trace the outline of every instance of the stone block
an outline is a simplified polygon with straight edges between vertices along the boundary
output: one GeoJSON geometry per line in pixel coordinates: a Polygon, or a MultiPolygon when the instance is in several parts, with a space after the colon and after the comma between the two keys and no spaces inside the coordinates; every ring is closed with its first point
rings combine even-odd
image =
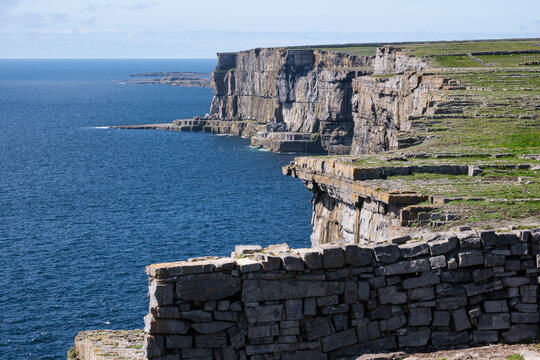
{"type": "Polygon", "coordinates": [[[465,294],[465,288],[463,285],[459,284],[446,283],[443,283],[436,285],[436,291],[437,295],[442,296],[454,296],[461,295],[465,294]]]}
{"type": "Polygon", "coordinates": [[[465,234],[461,234],[459,235],[459,239],[460,247],[463,249],[478,249],[482,247],[481,239],[477,236],[475,232],[474,231],[472,232],[466,232],[465,234]]]}
{"type": "Polygon", "coordinates": [[[184,334],[188,331],[190,326],[189,322],[181,320],[173,319],[155,319],[151,314],[147,314],[144,318],[145,328],[145,333],[150,334],[184,334]]]}
{"type": "Polygon", "coordinates": [[[174,305],[174,284],[170,282],[166,283],[159,283],[155,281],[151,281],[149,285],[149,289],[150,307],[152,308],[160,306],[174,305]]]}
{"type": "Polygon", "coordinates": [[[358,287],[357,282],[349,281],[345,283],[344,299],[344,303],[351,304],[356,302],[358,297],[358,287]]]}
{"type": "Polygon", "coordinates": [[[287,320],[299,320],[303,318],[303,314],[302,305],[303,302],[302,299],[289,299],[285,301],[286,317],[287,320]]]}
{"type": "Polygon", "coordinates": [[[479,269],[472,271],[472,275],[474,282],[482,282],[491,279],[494,275],[494,273],[492,269],[488,268],[489,269],[479,269]]]}
{"type": "Polygon", "coordinates": [[[327,354],[324,353],[320,351],[312,350],[305,350],[301,351],[295,351],[297,352],[283,354],[282,360],[327,360],[327,354]]]}
{"type": "Polygon", "coordinates": [[[391,275],[395,275],[416,273],[425,272],[430,270],[430,262],[426,259],[417,259],[419,260],[402,261],[392,264],[380,267],[378,269],[381,275],[385,275],[386,276],[391,275]]]}
{"type": "Polygon", "coordinates": [[[472,276],[470,271],[469,270],[459,269],[460,270],[445,271],[441,273],[441,282],[456,283],[463,283],[472,282],[472,276]]]}
{"type": "Polygon", "coordinates": [[[349,329],[344,331],[333,334],[322,338],[322,343],[323,351],[326,352],[346,347],[355,344],[357,341],[356,329],[349,329]]]}
{"type": "Polygon", "coordinates": [[[312,341],[329,335],[333,333],[332,327],[331,326],[330,319],[325,317],[319,317],[311,321],[304,324],[305,337],[308,341],[312,341]]]}
{"type": "Polygon", "coordinates": [[[458,243],[458,238],[454,236],[446,237],[428,242],[428,245],[430,249],[431,256],[434,256],[446,254],[450,252],[457,247],[458,243]]]}
{"type": "Polygon", "coordinates": [[[469,342],[469,337],[467,331],[459,332],[435,331],[431,335],[431,341],[433,346],[438,347],[448,346],[455,345],[459,345],[469,342]]]}
{"type": "Polygon", "coordinates": [[[279,270],[281,267],[281,258],[277,256],[273,255],[265,254],[266,255],[262,255],[257,259],[259,260],[264,271],[268,271],[279,270]]]}
{"type": "Polygon", "coordinates": [[[398,342],[400,347],[421,347],[426,345],[429,341],[431,332],[429,328],[421,328],[415,329],[409,328],[411,329],[407,329],[406,334],[398,336],[398,342]]]}
{"type": "Polygon", "coordinates": [[[515,276],[517,277],[506,277],[502,279],[502,284],[506,287],[519,287],[523,285],[527,285],[531,283],[531,282],[530,278],[526,277],[519,277],[515,276]]]}
{"type": "Polygon", "coordinates": [[[533,312],[537,312],[538,310],[537,304],[517,304],[515,307],[516,310],[520,312],[529,312],[529,313],[533,312]]]}
{"type": "Polygon", "coordinates": [[[345,330],[349,328],[348,323],[349,325],[349,318],[348,314],[344,313],[343,313],[332,316],[332,321],[334,325],[334,328],[337,332],[345,330]]]}
{"type": "Polygon", "coordinates": [[[234,253],[236,257],[239,257],[243,255],[248,255],[256,253],[261,251],[262,247],[258,245],[236,245],[234,253]]]}
{"type": "Polygon", "coordinates": [[[335,305],[339,303],[339,299],[337,295],[332,295],[330,296],[320,297],[316,299],[317,301],[317,306],[324,306],[335,305]]]}
{"type": "Polygon", "coordinates": [[[229,300],[220,300],[217,304],[217,310],[221,311],[225,311],[229,310],[229,308],[231,301],[229,300]]]}
{"type": "Polygon", "coordinates": [[[431,308],[423,308],[419,307],[417,308],[410,308],[409,311],[408,326],[429,326],[431,322],[432,318],[431,308]]]}
{"type": "Polygon", "coordinates": [[[538,286],[536,285],[524,285],[520,287],[520,290],[521,302],[527,304],[533,304],[537,303],[538,295],[538,286]]]}
{"type": "Polygon", "coordinates": [[[406,292],[399,292],[396,286],[391,286],[378,289],[379,300],[381,304],[403,304],[407,302],[407,296],[406,292]]]}
{"type": "Polygon", "coordinates": [[[436,301],[436,306],[438,310],[454,310],[460,308],[461,308],[467,305],[467,297],[463,295],[464,296],[458,296],[438,298],[436,301]]]}
{"type": "Polygon", "coordinates": [[[451,316],[450,312],[446,311],[439,311],[435,310],[433,314],[433,321],[432,326],[439,327],[448,327],[450,324],[451,316]]]}
{"type": "Polygon", "coordinates": [[[267,354],[274,353],[279,353],[291,351],[295,351],[297,347],[297,344],[265,344],[261,345],[246,345],[246,353],[249,357],[249,359],[253,359],[253,355],[267,354]]]}
{"type": "Polygon", "coordinates": [[[370,286],[369,282],[365,281],[359,281],[358,284],[358,292],[357,290],[358,297],[358,301],[361,301],[366,302],[369,300],[370,292],[370,286]]]}
{"type": "Polygon", "coordinates": [[[359,303],[356,303],[351,305],[351,315],[353,319],[359,319],[364,318],[365,313],[363,304],[359,303]]]}
{"type": "Polygon", "coordinates": [[[516,312],[512,312],[511,315],[511,321],[512,323],[525,324],[535,324],[539,322],[540,318],[539,313],[528,313],[516,312]]]}
{"type": "Polygon", "coordinates": [[[434,288],[431,285],[430,287],[414,288],[416,289],[407,290],[407,293],[409,301],[422,301],[431,300],[435,298],[434,288]]]}
{"type": "Polygon", "coordinates": [[[236,267],[236,262],[231,258],[221,258],[212,261],[214,265],[214,270],[212,270],[216,272],[223,271],[232,270],[236,267]]]}
{"type": "Polygon", "coordinates": [[[379,327],[381,331],[386,332],[394,331],[406,325],[407,321],[406,322],[406,317],[403,315],[397,315],[399,316],[394,316],[388,319],[380,320],[379,323],[379,327]]]}
{"type": "Polygon", "coordinates": [[[328,315],[342,313],[348,312],[349,308],[349,304],[337,304],[339,305],[334,305],[322,307],[320,311],[322,315],[328,315]]]}
{"type": "Polygon", "coordinates": [[[226,321],[231,321],[235,322],[238,321],[239,317],[239,313],[238,312],[228,311],[215,311],[213,316],[215,320],[226,321]]]}
{"type": "Polygon", "coordinates": [[[500,234],[497,234],[497,245],[510,245],[518,243],[520,239],[519,238],[516,233],[504,233],[500,234]]]}
{"type": "Polygon", "coordinates": [[[497,237],[494,231],[479,231],[479,235],[483,246],[485,248],[491,248],[495,246],[496,244],[497,237]]]}
{"type": "Polygon", "coordinates": [[[416,288],[434,285],[440,283],[440,277],[433,272],[428,272],[416,277],[414,277],[403,280],[402,285],[403,289],[407,290],[416,288]]]}
{"type": "Polygon", "coordinates": [[[186,349],[182,349],[181,352],[181,358],[184,359],[212,359],[213,357],[213,353],[212,349],[205,349],[190,348],[186,349]]]}
{"type": "Polygon", "coordinates": [[[396,262],[400,257],[400,253],[398,245],[392,244],[387,245],[377,245],[373,247],[375,258],[377,262],[385,264],[390,264],[396,262]]]}
{"type": "Polygon", "coordinates": [[[515,343],[525,341],[530,341],[536,338],[538,329],[538,325],[536,324],[532,325],[519,324],[515,325],[512,325],[508,331],[502,333],[503,339],[508,343],[515,343]]]}
{"type": "Polygon", "coordinates": [[[144,350],[144,354],[146,358],[154,358],[162,356],[165,352],[163,337],[159,336],[154,336],[147,334],[145,334],[143,346],[144,350]]]}
{"type": "Polygon", "coordinates": [[[181,312],[180,314],[180,318],[188,320],[195,322],[207,322],[212,320],[212,313],[200,310],[189,310],[191,311],[181,312]]]}
{"type": "Polygon", "coordinates": [[[457,254],[458,261],[459,267],[466,267],[484,264],[484,259],[483,255],[481,251],[465,251],[467,252],[462,252],[457,254]]]}
{"type": "Polygon", "coordinates": [[[211,321],[213,322],[199,323],[195,323],[191,325],[193,329],[195,329],[198,333],[203,334],[212,334],[220,332],[236,325],[237,324],[233,322],[215,321],[211,321]]]}
{"type": "Polygon", "coordinates": [[[527,255],[528,253],[528,247],[527,243],[516,243],[518,244],[511,245],[511,254],[514,255],[527,255]]]}
{"type": "Polygon", "coordinates": [[[186,275],[195,274],[208,273],[213,271],[215,266],[213,261],[208,260],[206,261],[194,261],[196,262],[181,261],[169,263],[152,264],[152,265],[146,267],[146,271],[149,276],[154,277],[159,279],[163,279],[181,276],[186,275]]]}
{"type": "Polygon", "coordinates": [[[178,299],[185,300],[201,301],[218,300],[226,298],[235,294],[241,289],[241,279],[222,273],[213,273],[211,274],[191,275],[179,277],[176,286],[176,294],[178,299]]]}
{"type": "Polygon", "coordinates": [[[484,265],[487,267],[491,267],[504,266],[506,257],[502,255],[486,254],[485,257],[484,265]]]}
{"type": "Polygon", "coordinates": [[[374,258],[373,255],[374,253],[372,248],[362,247],[357,246],[359,245],[346,245],[344,249],[345,263],[351,265],[355,267],[361,267],[371,265],[374,258]]]}
{"type": "Polygon", "coordinates": [[[278,324],[268,324],[270,325],[252,326],[248,327],[248,338],[251,339],[256,339],[260,338],[278,336],[279,334],[279,328],[278,324]]]}
{"type": "Polygon", "coordinates": [[[289,253],[279,253],[279,255],[283,263],[283,267],[285,270],[292,271],[303,271],[304,269],[304,262],[300,256],[295,254],[289,253]]]}
{"type": "Polygon", "coordinates": [[[227,346],[227,338],[224,332],[220,334],[200,335],[194,337],[196,348],[221,348],[227,346]]]}
{"type": "Polygon", "coordinates": [[[333,295],[338,295],[344,292],[344,282],[332,282],[328,281],[324,282],[313,281],[289,280],[245,280],[242,292],[242,302],[261,301],[268,301],[286,299],[291,299],[309,297],[315,297],[333,295]]]}
{"type": "Polygon", "coordinates": [[[472,327],[470,322],[466,311],[462,308],[463,309],[459,309],[452,311],[452,321],[453,319],[455,329],[459,332],[460,331],[468,329],[472,327]]]}
{"type": "Polygon", "coordinates": [[[311,316],[315,316],[316,314],[316,299],[314,298],[306,298],[305,297],[303,306],[304,310],[304,315],[311,316]]]}
{"type": "Polygon", "coordinates": [[[492,292],[503,289],[503,285],[502,281],[498,280],[492,282],[480,285],[474,284],[467,284],[463,286],[465,286],[466,294],[470,297],[478,295],[492,292]]]}
{"type": "Polygon", "coordinates": [[[323,266],[325,268],[341,268],[344,264],[345,261],[343,249],[339,246],[322,246],[323,266]]]}
{"type": "Polygon", "coordinates": [[[167,318],[172,319],[181,317],[180,316],[180,312],[178,307],[174,306],[163,306],[161,307],[154,307],[150,309],[150,311],[154,317],[155,318],[167,318]]]}
{"type": "Polygon", "coordinates": [[[260,270],[262,267],[260,263],[254,260],[247,258],[241,258],[236,260],[236,263],[241,273],[245,273],[254,272],[260,270]]]}
{"type": "Polygon", "coordinates": [[[249,324],[259,323],[272,322],[279,321],[283,319],[283,310],[284,308],[282,304],[277,304],[275,305],[263,305],[252,307],[246,307],[245,311],[245,315],[247,320],[249,324]]]}
{"type": "Polygon", "coordinates": [[[498,342],[498,331],[480,331],[477,330],[473,331],[473,338],[475,343],[493,343],[498,342]]]}
{"type": "Polygon", "coordinates": [[[401,257],[405,259],[412,258],[420,256],[429,254],[429,248],[426,242],[414,242],[408,244],[400,245],[399,248],[401,257]]]}
{"type": "Polygon", "coordinates": [[[447,266],[446,259],[444,255],[440,255],[438,256],[430,257],[429,259],[430,265],[433,270],[441,268],[445,268],[447,266]]]}
{"type": "Polygon", "coordinates": [[[510,314],[506,313],[490,313],[488,314],[484,314],[480,316],[479,321],[477,328],[479,330],[495,330],[510,329],[510,314]]]}
{"type": "Polygon", "coordinates": [[[509,311],[508,306],[506,300],[490,300],[484,302],[484,308],[485,312],[490,313],[505,313],[509,311]]]}
{"type": "Polygon", "coordinates": [[[378,277],[373,277],[368,279],[368,282],[371,288],[376,289],[377,289],[386,285],[386,281],[384,276],[376,276],[378,277]]]}
{"type": "Polygon", "coordinates": [[[323,267],[322,258],[322,254],[316,249],[300,249],[299,253],[306,266],[310,269],[319,269],[323,267]]]}
{"type": "Polygon", "coordinates": [[[192,336],[184,335],[170,335],[166,337],[165,345],[167,349],[174,349],[191,348],[193,343],[193,339],[192,336]]]}

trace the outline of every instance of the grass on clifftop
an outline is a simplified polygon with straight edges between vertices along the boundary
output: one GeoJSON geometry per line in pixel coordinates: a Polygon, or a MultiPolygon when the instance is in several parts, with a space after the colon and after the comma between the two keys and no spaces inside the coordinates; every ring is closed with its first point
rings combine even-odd
{"type": "Polygon", "coordinates": [[[399,45],[395,45],[407,50],[411,55],[420,56],[430,56],[473,53],[484,52],[507,51],[540,50],[540,38],[534,39],[512,40],[491,40],[469,41],[432,42],[418,43],[399,45]]]}

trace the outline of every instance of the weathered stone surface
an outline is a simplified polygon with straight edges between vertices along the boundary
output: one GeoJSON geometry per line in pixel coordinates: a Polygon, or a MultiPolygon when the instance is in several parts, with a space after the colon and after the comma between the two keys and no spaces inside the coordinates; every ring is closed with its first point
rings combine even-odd
{"type": "Polygon", "coordinates": [[[430,325],[432,318],[431,309],[429,308],[410,308],[409,310],[408,325],[411,326],[423,326],[430,325]]]}
{"type": "Polygon", "coordinates": [[[407,292],[398,292],[397,286],[391,286],[378,289],[379,300],[381,304],[403,304],[407,302],[407,292]]]}
{"type": "Polygon", "coordinates": [[[458,237],[449,237],[447,238],[439,239],[428,242],[428,244],[432,256],[442,255],[448,253],[454,249],[455,249],[458,243],[458,237]]]}
{"type": "Polygon", "coordinates": [[[430,257],[429,260],[430,264],[432,269],[437,269],[446,267],[447,263],[446,264],[446,259],[444,255],[440,255],[438,256],[430,257]]]}
{"type": "Polygon", "coordinates": [[[262,247],[259,245],[236,245],[235,248],[234,255],[237,257],[241,257],[239,256],[253,254],[262,250],[262,247]]]}
{"type": "Polygon", "coordinates": [[[164,306],[160,307],[155,307],[151,308],[151,313],[154,317],[155,318],[168,318],[172,319],[181,317],[180,316],[180,312],[178,307],[168,306],[164,306]]]}
{"type": "Polygon", "coordinates": [[[160,283],[156,281],[151,281],[149,287],[150,307],[154,307],[171,305],[175,302],[173,297],[174,293],[174,284],[170,282],[166,283],[160,283]]]}
{"type": "Polygon", "coordinates": [[[179,277],[176,286],[176,295],[178,299],[191,300],[219,300],[236,294],[241,289],[241,279],[222,273],[212,273],[214,274],[191,275],[179,277]]]}
{"type": "Polygon", "coordinates": [[[414,242],[408,244],[400,245],[399,248],[401,257],[407,259],[429,254],[429,247],[427,243],[423,242],[414,242]]]}
{"type": "Polygon", "coordinates": [[[236,260],[236,263],[241,273],[245,273],[252,272],[260,270],[262,266],[261,265],[260,263],[254,260],[247,258],[241,258],[236,260]]]}
{"type": "Polygon", "coordinates": [[[344,293],[344,284],[341,282],[324,282],[308,281],[286,280],[275,281],[269,280],[245,280],[242,292],[242,299],[244,302],[257,301],[267,301],[285,299],[291,299],[318,296],[325,296],[344,293]]]}
{"type": "Polygon", "coordinates": [[[487,313],[501,313],[508,312],[508,308],[507,303],[505,300],[493,300],[489,301],[485,301],[484,304],[484,308],[487,313]]]}
{"type": "Polygon", "coordinates": [[[400,251],[398,245],[391,244],[389,245],[378,245],[373,247],[375,258],[378,262],[386,264],[390,264],[396,262],[400,257],[400,251]]]}
{"type": "Polygon", "coordinates": [[[303,271],[304,269],[304,263],[301,257],[298,255],[291,253],[286,252],[288,253],[279,253],[279,255],[283,263],[284,270],[285,269],[291,271],[303,271]]]}
{"type": "Polygon", "coordinates": [[[333,333],[330,321],[330,319],[325,317],[316,318],[312,321],[305,323],[304,326],[307,340],[310,341],[324,337],[329,335],[333,333]]]}
{"type": "Polygon", "coordinates": [[[151,314],[147,314],[144,318],[145,326],[145,332],[148,334],[186,334],[190,326],[189,322],[181,320],[171,319],[154,319],[151,314]]]}
{"type": "Polygon", "coordinates": [[[452,317],[454,324],[455,329],[459,332],[460,331],[464,330],[469,329],[472,327],[465,309],[458,309],[453,311],[452,312],[452,317]]]}
{"type": "Polygon", "coordinates": [[[248,329],[248,338],[253,339],[254,339],[277,336],[279,335],[279,326],[276,324],[271,324],[267,325],[255,326],[250,326],[248,329]]]}
{"type": "Polygon", "coordinates": [[[325,246],[322,248],[323,264],[323,268],[339,268],[343,266],[345,261],[343,249],[339,246],[325,246]]]}
{"type": "Polygon", "coordinates": [[[302,301],[302,299],[289,299],[285,301],[286,315],[286,319],[289,320],[299,320],[303,318],[302,301]]]}
{"type": "Polygon", "coordinates": [[[478,269],[473,271],[472,276],[474,281],[478,283],[487,280],[491,279],[494,275],[494,273],[492,269],[488,268],[486,269],[478,269]]]}
{"type": "Polygon", "coordinates": [[[370,265],[372,262],[374,257],[374,253],[372,248],[362,247],[357,246],[359,245],[348,245],[344,247],[345,263],[356,267],[360,267],[370,265]]]}
{"type": "Polygon", "coordinates": [[[300,249],[300,254],[304,262],[309,269],[319,269],[323,267],[322,256],[322,254],[316,249],[300,249]]]}
{"type": "Polygon", "coordinates": [[[426,259],[419,259],[417,260],[405,261],[401,261],[396,263],[384,266],[379,268],[380,273],[386,276],[390,275],[394,275],[414,273],[425,272],[430,270],[430,262],[426,259]]]}
{"type": "Polygon", "coordinates": [[[432,326],[439,327],[448,327],[450,324],[451,317],[451,313],[447,311],[434,311],[433,317],[433,321],[432,326]]]}
{"type": "Polygon", "coordinates": [[[518,325],[512,325],[508,331],[502,332],[502,336],[505,341],[509,343],[514,343],[524,341],[529,341],[537,336],[538,326],[537,324],[533,325],[524,325],[520,324],[518,325]]]}
{"type": "Polygon", "coordinates": [[[213,322],[198,323],[194,323],[192,324],[192,328],[196,330],[198,333],[203,334],[213,334],[227,329],[236,325],[237,324],[233,322],[217,321],[211,321],[213,322]]]}
{"type": "Polygon", "coordinates": [[[189,348],[187,349],[182,349],[181,354],[181,358],[184,359],[212,359],[213,353],[212,349],[205,349],[189,348]]]}
{"type": "Polygon", "coordinates": [[[344,347],[355,344],[357,341],[356,329],[350,329],[344,331],[333,334],[322,338],[323,351],[327,352],[344,347]]]}
{"type": "Polygon", "coordinates": [[[212,320],[212,314],[209,312],[204,311],[200,310],[190,310],[192,311],[181,312],[179,317],[195,322],[207,322],[212,320]]]}
{"type": "Polygon", "coordinates": [[[498,340],[498,332],[496,331],[478,331],[474,330],[473,333],[474,342],[477,343],[490,343],[497,342],[498,340]]]}
{"type": "Polygon", "coordinates": [[[402,285],[404,290],[411,289],[433,285],[440,283],[440,277],[433,272],[429,272],[421,275],[417,277],[413,277],[408,279],[403,280],[402,285]]]}
{"type": "Polygon", "coordinates": [[[458,332],[434,331],[431,335],[431,341],[433,345],[439,347],[446,346],[463,344],[469,342],[469,337],[466,331],[462,332],[458,332]]]}
{"type": "Polygon", "coordinates": [[[221,334],[201,335],[195,336],[194,341],[195,339],[195,344],[197,348],[221,348],[227,346],[227,338],[224,332],[221,334]]]}
{"type": "Polygon", "coordinates": [[[398,342],[400,347],[418,347],[425,346],[429,341],[431,332],[429,328],[421,328],[417,329],[408,329],[405,335],[398,336],[398,342]]]}
{"type": "Polygon", "coordinates": [[[246,318],[249,323],[262,323],[266,322],[279,321],[283,319],[283,308],[284,308],[282,304],[278,304],[274,305],[264,305],[249,307],[245,307],[245,312],[246,318]]]}
{"type": "Polygon", "coordinates": [[[484,314],[479,318],[479,322],[477,328],[479,330],[493,330],[510,329],[510,314],[506,313],[491,313],[489,314],[484,314]]]}
{"type": "Polygon", "coordinates": [[[525,324],[536,324],[539,322],[540,318],[540,314],[538,313],[530,313],[512,312],[511,315],[511,321],[512,323],[525,324]]]}
{"type": "Polygon", "coordinates": [[[398,316],[394,316],[388,319],[380,320],[379,323],[379,327],[381,331],[385,332],[394,331],[405,325],[407,322],[406,318],[403,314],[398,316]]]}
{"type": "Polygon", "coordinates": [[[458,261],[459,267],[465,267],[477,265],[480,265],[484,263],[484,259],[483,255],[481,251],[468,251],[466,252],[458,253],[458,261]]]}
{"type": "Polygon", "coordinates": [[[433,287],[422,287],[420,288],[416,288],[409,290],[407,290],[407,293],[409,301],[422,301],[431,300],[435,298],[435,292],[433,287]]]}
{"type": "Polygon", "coordinates": [[[146,270],[147,274],[158,279],[164,279],[183,275],[196,274],[207,273],[213,271],[215,266],[213,262],[208,260],[209,261],[197,261],[193,262],[183,261],[168,263],[153,264],[147,267],[146,270]]]}
{"type": "Polygon", "coordinates": [[[192,347],[193,342],[193,338],[192,336],[182,335],[170,335],[166,337],[166,341],[165,346],[168,348],[173,349],[177,349],[188,348],[192,347]]]}

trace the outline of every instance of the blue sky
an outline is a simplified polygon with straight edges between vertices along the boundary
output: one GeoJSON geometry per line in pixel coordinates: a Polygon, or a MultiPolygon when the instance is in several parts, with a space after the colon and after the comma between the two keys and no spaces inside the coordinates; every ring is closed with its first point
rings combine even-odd
{"type": "Polygon", "coordinates": [[[358,42],[379,42],[421,40],[446,40],[527,37],[540,37],[540,0],[466,0],[441,1],[437,0],[336,0],[275,0],[262,2],[238,0],[219,1],[199,0],[0,0],[0,58],[214,58],[216,52],[233,51],[257,47],[358,42]]]}

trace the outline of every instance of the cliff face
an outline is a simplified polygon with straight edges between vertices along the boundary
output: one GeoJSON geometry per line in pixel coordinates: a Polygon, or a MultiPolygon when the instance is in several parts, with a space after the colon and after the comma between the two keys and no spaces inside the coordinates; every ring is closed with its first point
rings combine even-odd
{"type": "Polygon", "coordinates": [[[315,50],[257,49],[235,53],[218,54],[218,65],[212,76],[214,94],[210,114],[211,119],[226,121],[251,121],[267,125],[267,130],[253,137],[253,144],[266,147],[276,151],[323,151],[332,154],[356,154],[378,152],[399,147],[398,132],[408,129],[407,117],[428,113],[433,104],[433,91],[441,87],[442,79],[431,76],[423,78],[417,75],[405,74],[388,77],[367,76],[375,69],[375,74],[399,73],[424,69],[428,64],[391,47],[384,47],[379,49],[375,58],[315,50]]]}
{"type": "Polygon", "coordinates": [[[266,49],[255,49],[236,53],[218,54],[218,65],[212,76],[214,93],[210,114],[210,118],[228,121],[244,120],[267,124],[269,132],[288,132],[310,134],[319,134],[323,149],[332,153],[348,153],[351,145],[354,126],[351,108],[352,88],[352,79],[366,73],[365,67],[372,65],[372,58],[314,50],[266,49]]]}

